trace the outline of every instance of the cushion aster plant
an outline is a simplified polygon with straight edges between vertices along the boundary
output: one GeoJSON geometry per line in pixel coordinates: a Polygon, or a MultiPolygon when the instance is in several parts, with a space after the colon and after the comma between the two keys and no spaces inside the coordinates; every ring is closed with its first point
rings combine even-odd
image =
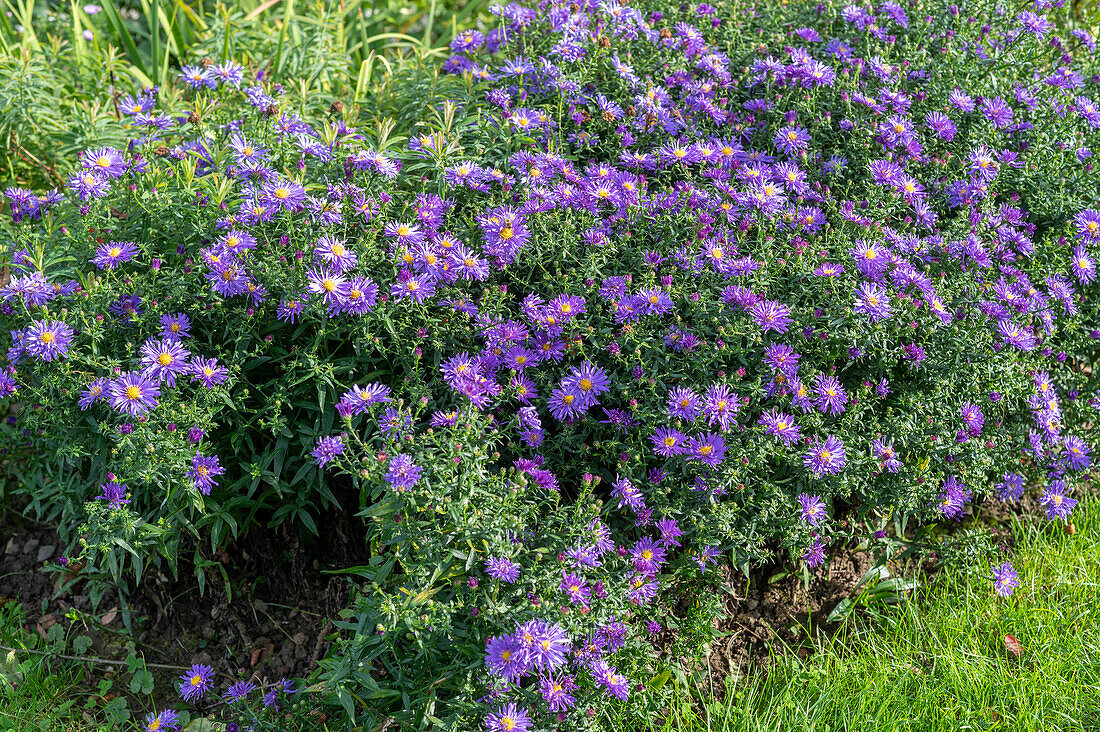
{"type": "MultiPolygon", "coordinates": [[[[91,478],[55,500],[81,504],[105,475],[131,492],[88,504],[89,545],[174,555],[181,542],[221,544],[258,517],[317,531],[314,516],[342,481],[370,529],[372,557],[337,650],[325,662],[325,687],[354,714],[358,698],[405,721],[494,730],[600,727],[602,704],[659,709],[670,674],[699,652],[719,608],[713,567],[721,557],[737,566],[780,550],[813,567],[827,560],[831,547],[855,538],[881,542],[890,517],[961,520],[988,497],[1014,501],[1034,485],[1051,520],[1068,520],[1095,447],[1097,304],[1094,260],[1100,216],[1090,142],[1098,129],[1095,38],[1083,29],[1055,37],[1049,2],[1013,17],[986,2],[966,10],[940,3],[791,7],[546,2],[495,6],[492,28],[459,34],[444,65],[456,94],[408,140],[290,111],[282,88],[262,78],[230,86],[192,66],[183,111],[159,112],[153,90],[130,102],[131,148],[88,152],[65,197],[28,208],[29,192],[8,191],[18,226],[3,310],[14,338],[2,387],[28,403],[14,434],[21,449],[48,452],[91,478]]],[[[1011,567],[993,570],[998,594],[1011,593],[1011,567]]]]}

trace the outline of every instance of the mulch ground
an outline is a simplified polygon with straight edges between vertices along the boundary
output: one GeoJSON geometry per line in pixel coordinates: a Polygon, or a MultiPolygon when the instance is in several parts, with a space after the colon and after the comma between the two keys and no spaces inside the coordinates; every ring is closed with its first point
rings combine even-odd
{"type": "MultiPolygon", "coordinates": [[[[69,639],[83,634],[92,640],[85,656],[123,661],[132,649],[149,664],[181,668],[150,668],[155,680],[153,699],[158,705],[175,700],[175,680],[185,668],[199,662],[213,667],[223,683],[247,677],[267,684],[280,678],[307,678],[328,649],[334,628],[331,622],[349,604],[351,583],[347,576],[330,572],[366,562],[366,541],[352,532],[350,523],[330,517],[319,526],[324,540],[305,546],[290,531],[257,531],[228,547],[219,560],[231,567],[232,587],[226,587],[217,569],[208,572],[203,593],[188,563],[182,561],[178,578],[171,577],[165,569],[149,571],[129,598],[128,608],[111,589],[94,606],[86,585],[77,574],[56,571],[63,548],[52,528],[24,523],[18,529],[0,524],[0,604],[19,601],[26,612],[28,631],[47,637],[53,625],[60,625],[69,639]],[[130,630],[124,626],[128,609],[130,630]]],[[[88,693],[92,694],[99,676],[117,671],[119,667],[89,662],[88,693]]],[[[135,698],[131,709],[147,706],[150,700],[135,698]]]]}

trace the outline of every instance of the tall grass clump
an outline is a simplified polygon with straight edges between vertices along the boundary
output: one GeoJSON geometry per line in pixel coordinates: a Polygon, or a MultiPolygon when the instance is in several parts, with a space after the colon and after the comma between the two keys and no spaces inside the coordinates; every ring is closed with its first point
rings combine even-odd
{"type": "MultiPolygon", "coordinates": [[[[1093,146],[1100,123],[1094,30],[1046,1],[1011,13],[998,4],[813,5],[736,2],[676,6],[583,2],[494,5],[492,23],[456,33],[441,71],[411,77],[449,98],[422,105],[401,123],[363,124],[284,81],[216,54],[183,66],[179,82],[119,99],[129,143],[86,150],[64,186],[53,192],[7,189],[13,234],[2,318],[13,337],[1,388],[22,406],[6,432],[13,460],[36,466],[21,490],[38,511],[78,523],[88,573],[192,556],[200,571],[241,531],[281,527],[318,534],[317,515],[337,506],[362,518],[371,555],[320,686],[353,715],[455,729],[599,729],[613,707],[644,715],[664,707],[671,677],[693,661],[719,612],[717,563],[739,565],[778,553],[813,568],[847,540],[886,541],[891,524],[959,520],[986,499],[1015,500],[1033,489],[1052,520],[1070,518],[1096,446],[1098,309],[1095,257],[1100,231],[1093,146]]],[[[974,565],[1007,597],[1020,582],[1015,568],[974,565]]]]}

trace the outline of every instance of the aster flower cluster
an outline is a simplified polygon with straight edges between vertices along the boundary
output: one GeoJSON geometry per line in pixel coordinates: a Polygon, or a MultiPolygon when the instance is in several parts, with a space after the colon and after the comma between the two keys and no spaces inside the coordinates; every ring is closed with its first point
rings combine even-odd
{"type": "MultiPolygon", "coordinates": [[[[1099,221],[1091,143],[1099,126],[1096,42],[1087,31],[1058,37],[1046,2],[983,26],[946,2],[826,4],[789,10],[799,23],[702,5],[676,8],[555,0],[493,5],[493,27],[460,31],[442,68],[456,97],[403,139],[289,97],[280,84],[227,62],[185,66],[179,96],[152,90],[118,100],[131,144],[85,151],[63,192],[5,191],[17,235],[0,307],[12,337],[0,389],[25,401],[11,444],[107,460],[88,514],[127,510],[151,523],[181,513],[224,538],[262,515],[316,529],[309,512],[336,505],[331,476],[352,481],[372,545],[371,590],[356,599],[359,634],[338,644],[356,663],[332,664],[330,680],[358,684],[346,669],[398,658],[397,698],[414,698],[495,731],[589,726],[587,708],[663,692],[629,685],[673,664],[656,642],[685,592],[718,613],[707,587],[717,562],[762,557],[770,539],[813,568],[855,530],[832,517],[833,506],[856,503],[932,520],[963,520],[987,494],[1014,501],[1035,485],[1050,518],[1068,521],[1096,445],[1099,221]],[[986,71],[991,55],[1037,73],[992,81],[986,71]],[[135,191],[147,208],[141,217],[119,217],[135,191]]],[[[1011,573],[995,570],[997,593],[1012,590],[1011,573]]]]}

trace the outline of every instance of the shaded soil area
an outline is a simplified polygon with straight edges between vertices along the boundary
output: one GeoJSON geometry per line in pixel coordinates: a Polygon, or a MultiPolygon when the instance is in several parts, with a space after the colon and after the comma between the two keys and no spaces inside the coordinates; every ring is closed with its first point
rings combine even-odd
{"type": "MultiPolygon", "coordinates": [[[[86,635],[84,656],[123,661],[131,652],[145,658],[155,679],[153,699],[159,706],[175,700],[175,680],[195,662],[213,666],[222,684],[246,678],[265,685],[282,678],[308,678],[328,649],[337,628],[331,623],[349,603],[351,580],[333,572],[368,562],[362,524],[336,511],[319,518],[321,540],[305,545],[288,528],[253,531],[218,556],[233,584],[227,587],[217,567],[207,572],[205,591],[201,593],[190,564],[181,560],[178,579],[152,569],[129,599],[129,629],[125,626],[127,609],[116,591],[108,591],[95,606],[80,575],[61,570],[58,560],[63,549],[50,527],[25,524],[17,529],[0,524],[0,605],[19,601],[26,611],[28,630],[46,638],[57,625],[68,639],[86,635]]],[[[706,665],[719,694],[726,676],[765,672],[774,653],[794,653],[804,658],[812,651],[811,638],[835,632],[838,626],[825,620],[838,603],[857,594],[857,586],[875,561],[868,551],[834,543],[828,547],[826,564],[812,571],[808,587],[801,574],[779,561],[752,567],[748,576],[728,565],[722,569],[724,615],[706,665]]],[[[1012,506],[986,501],[977,517],[967,519],[960,527],[1004,527],[1012,516],[1038,512],[1034,498],[1012,506]]],[[[904,566],[887,563],[892,575],[923,580],[936,571],[933,561],[910,561],[904,566]]],[[[130,680],[118,667],[90,665],[86,693],[93,697],[96,675],[117,673],[130,680]]],[[[132,696],[131,710],[147,709],[149,696],[132,696]]],[[[692,599],[686,597],[673,612],[683,616],[692,599]]],[[[655,641],[662,646],[671,640],[664,631],[655,641]]],[[[1000,531],[997,541],[1007,540],[1011,533],[1000,531]]],[[[71,645],[61,652],[74,654],[71,645]]]]}
{"type": "MultiPolygon", "coordinates": [[[[73,638],[87,636],[75,646],[81,656],[124,661],[131,652],[144,659],[155,679],[153,700],[159,704],[175,700],[175,681],[185,669],[198,662],[213,667],[222,683],[216,688],[220,695],[226,683],[247,678],[266,685],[282,678],[307,678],[326,652],[335,629],[331,622],[349,603],[351,585],[347,576],[331,572],[367,562],[365,541],[353,522],[332,514],[318,520],[323,540],[304,546],[297,535],[285,529],[255,531],[232,544],[219,557],[233,583],[227,587],[217,567],[208,570],[202,593],[190,563],[181,560],[178,579],[153,568],[125,602],[115,590],[109,590],[94,604],[88,583],[81,580],[80,572],[63,570],[59,561],[63,549],[52,528],[27,524],[17,528],[0,524],[0,604],[20,602],[26,613],[28,630],[50,640],[50,649],[73,655],[73,638]],[[68,641],[65,650],[56,647],[60,631],[68,641]]],[[[124,667],[89,663],[89,694],[98,676],[125,671],[124,667]]],[[[148,697],[133,697],[130,709],[142,709],[150,703],[148,697]]]]}
{"type": "MultiPolygon", "coordinates": [[[[801,573],[779,561],[751,568],[748,576],[727,564],[722,568],[723,602],[725,614],[716,627],[720,638],[713,642],[707,662],[714,690],[722,690],[725,677],[753,673],[767,673],[768,663],[775,660],[775,654],[793,653],[804,659],[813,651],[812,638],[833,635],[841,624],[827,621],[828,616],[843,600],[855,600],[864,589],[874,585],[879,577],[861,586],[861,581],[876,562],[870,551],[857,549],[854,542],[850,545],[829,545],[824,565],[811,571],[808,587],[801,573]]],[[[962,528],[978,528],[990,531],[993,543],[1010,551],[1012,535],[1006,529],[1013,516],[1037,515],[1041,510],[1035,497],[1025,496],[1021,503],[1009,504],[987,499],[979,512],[956,525],[943,527],[947,533],[962,528]]],[[[891,577],[914,579],[924,584],[939,570],[933,558],[918,560],[910,558],[903,563],[886,561],[891,577]]],[[[861,605],[855,603],[851,613],[862,615],[861,605]]]]}

